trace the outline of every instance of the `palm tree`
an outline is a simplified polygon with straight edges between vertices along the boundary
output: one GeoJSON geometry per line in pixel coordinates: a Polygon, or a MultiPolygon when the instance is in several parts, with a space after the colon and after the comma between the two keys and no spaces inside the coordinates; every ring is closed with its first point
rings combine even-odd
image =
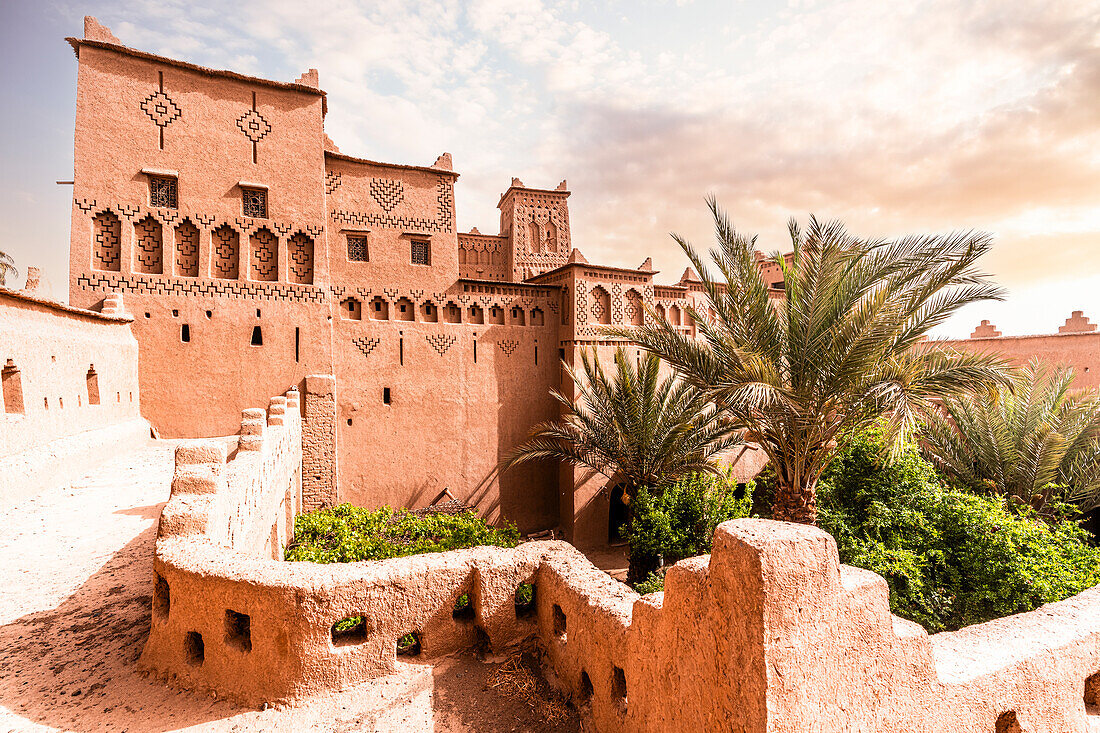
{"type": "Polygon", "coordinates": [[[16,277],[18,276],[18,271],[14,264],[14,259],[9,255],[0,250],[0,286],[6,286],[6,280],[9,275],[16,277]]]}
{"type": "Polygon", "coordinates": [[[714,459],[742,442],[737,433],[702,396],[698,390],[671,376],[660,377],[660,359],[646,353],[635,367],[622,348],[615,349],[615,373],[607,374],[595,353],[581,351],[581,373],[566,365],[566,369],[579,394],[575,400],[553,389],[551,393],[564,409],[561,417],[535,426],[526,441],[512,450],[502,462],[502,470],[531,461],[555,460],[592,470],[622,484],[625,496],[633,498],[641,487],[657,487],[667,481],[692,472],[715,471],[714,459]]]}
{"type": "Polygon", "coordinates": [[[943,403],[944,414],[926,427],[921,444],[928,458],[950,478],[973,490],[987,490],[1043,511],[1051,498],[1075,500],[1084,512],[1100,505],[1100,400],[1093,391],[1072,391],[1073,369],[1054,368],[1033,359],[1023,371],[1012,392],[994,391],[948,398],[943,403]]]}
{"type": "Polygon", "coordinates": [[[674,235],[700,275],[709,304],[687,310],[697,326],[699,339],[687,337],[651,311],[653,323],[638,328],[612,328],[609,333],[629,338],[670,364],[688,383],[700,389],[735,426],[746,430],[745,439],[759,444],[778,474],[773,517],[803,523],[816,522],[815,485],[835,452],[836,441],[848,431],[886,416],[889,434],[895,446],[941,398],[1005,381],[1006,364],[998,358],[917,347],[929,330],[969,303],[1001,297],[1002,291],[977,269],[976,262],[990,247],[989,236],[970,232],[935,236],[910,236],[894,241],[865,241],[848,234],[839,222],[823,223],[812,217],[804,233],[793,220],[789,226],[793,252],[787,257],[773,256],[782,271],[785,297],[773,298],[756,259],[755,240],[739,235],[713,198],[708,199],[719,245],[709,253],[721,279],[712,276],[692,245],[674,235]]]}

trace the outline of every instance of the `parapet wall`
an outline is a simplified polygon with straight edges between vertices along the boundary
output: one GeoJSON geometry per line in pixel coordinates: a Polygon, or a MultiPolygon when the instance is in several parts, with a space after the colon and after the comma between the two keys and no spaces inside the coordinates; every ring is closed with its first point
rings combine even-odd
{"type": "Polygon", "coordinates": [[[80,474],[94,461],[149,439],[149,425],[141,418],[138,383],[138,345],[131,331],[131,316],[120,314],[121,298],[112,295],[107,314],[74,308],[28,294],[0,288],[0,377],[4,386],[0,393],[0,512],[42,489],[80,474]]]}
{"type": "Polygon", "coordinates": [[[665,593],[640,596],[600,571],[564,542],[530,542],[513,549],[488,547],[380,561],[326,565],[276,560],[299,501],[301,424],[298,395],[275,400],[267,416],[249,410],[235,455],[227,460],[225,443],[198,440],[179,447],[172,496],[164,511],[158,538],[152,625],[141,665],[188,688],[209,690],[250,705],[293,702],[309,695],[346,688],[394,671],[404,662],[420,662],[477,645],[499,648],[536,636],[558,680],[599,731],[666,731],[670,730],[943,732],[1020,730],[1035,733],[1083,731],[1100,713],[1100,683],[1100,587],[1036,611],[930,638],[919,626],[890,615],[887,583],[873,573],[840,565],[832,537],[815,528],[757,519],[723,523],[716,532],[713,554],[680,562],[668,571],[665,593]],[[418,640],[414,655],[398,656],[398,639],[413,632],[418,640]],[[534,584],[534,608],[516,603],[521,583],[534,584]],[[465,594],[473,601],[468,612],[454,612],[455,602],[465,594]],[[358,617],[361,623],[342,631],[337,622],[358,617]]]}

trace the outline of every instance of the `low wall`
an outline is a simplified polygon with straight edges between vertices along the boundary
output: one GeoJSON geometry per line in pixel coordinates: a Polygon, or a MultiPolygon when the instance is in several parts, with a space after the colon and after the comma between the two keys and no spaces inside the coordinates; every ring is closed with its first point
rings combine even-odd
{"type": "Polygon", "coordinates": [[[131,331],[131,316],[120,314],[121,302],[117,296],[110,299],[112,312],[100,313],[74,308],[25,293],[0,288],[0,413],[0,512],[50,486],[76,477],[98,460],[149,439],[149,425],[141,418],[138,382],[138,345],[131,331]]]}
{"type": "Polygon", "coordinates": [[[313,694],[345,688],[391,672],[403,662],[420,662],[485,643],[497,648],[537,636],[558,679],[599,731],[731,730],[748,731],[1023,731],[1039,733],[1086,730],[1086,700],[1100,696],[1100,588],[1026,614],[930,637],[919,626],[890,615],[886,582],[873,573],[840,565],[832,537],[815,528],[757,519],[723,523],[716,532],[713,555],[684,560],[668,571],[665,593],[640,596],[600,571],[566,542],[531,542],[512,549],[486,547],[373,562],[324,565],[276,560],[300,498],[300,421],[298,393],[291,392],[268,410],[247,412],[237,452],[228,458],[224,442],[196,441],[179,446],[171,500],[164,510],[157,542],[156,581],[150,635],[140,664],[185,687],[212,691],[250,705],[294,701],[313,694]],[[399,658],[397,640],[411,631],[419,636],[418,654],[399,658]],[[521,583],[535,584],[534,609],[516,606],[516,590],[521,583]],[[464,593],[472,598],[472,611],[455,616],[453,604],[464,593]],[[333,627],[343,619],[363,616],[361,625],[340,633],[333,627]]]}

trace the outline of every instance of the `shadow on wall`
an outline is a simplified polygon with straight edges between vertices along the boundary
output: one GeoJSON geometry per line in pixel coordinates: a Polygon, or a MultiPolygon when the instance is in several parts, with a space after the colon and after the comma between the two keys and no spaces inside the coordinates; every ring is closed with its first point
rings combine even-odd
{"type": "MultiPolygon", "coordinates": [[[[157,526],[153,524],[122,548],[57,608],[28,614],[0,627],[0,706],[34,722],[62,730],[85,731],[122,730],[138,726],[145,731],[169,731],[226,718],[240,710],[226,703],[173,690],[142,674],[133,666],[145,643],[149,630],[153,584],[152,557],[157,526]]],[[[140,507],[122,513],[145,512],[155,507],[140,507]]]]}

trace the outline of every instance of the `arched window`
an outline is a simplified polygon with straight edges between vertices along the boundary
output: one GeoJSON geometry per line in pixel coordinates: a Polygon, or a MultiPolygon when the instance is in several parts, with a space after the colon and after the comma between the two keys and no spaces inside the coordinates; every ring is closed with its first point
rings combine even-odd
{"type": "Polygon", "coordinates": [[[134,253],[133,264],[135,272],[147,274],[163,274],[163,237],[161,224],[151,216],[147,216],[134,225],[134,253]]]}
{"type": "Polygon", "coordinates": [[[199,235],[199,229],[188,219],[184,219],[175,229],[175,272],[176,276],[193,277],[198,277],[199,273],[198,261],[199,235]]]}
{"type": "Polygon", "coordinates": [[[514,305],[510,310],[510,321],[512,325],[517,325],[524,326],[526,321],[524,309],[514,305]]]}
{"type": "Polygon", "coordinates": [[[212,273],[213,277],[223,279],[237,279],[239,275],[239,235],[237,231],[224,224],[213,231],[212,235],[213,255],[213,264],[212,273]]]}
{"type": "Polygon", "coordinates": [[[479,305],[474,304],[469,307],[468,314],[468,319],[470,323],[476,324],[480,324],[484,323],[484,311],[479,305]]]}
{"type": "Polygon", "coordinates": [[[266,228],[261,228],[250,236],[250,279],[257,281],[274,281],[278,279],[278,240],[273,233],[266,228]]]}
{"type": "Polygon", "coordinates": [[[625,310],[626,320],[630,325],[639,326],[644,325],[644,309],[641,294],[636,290],[632,288],[627,291],[626,296],[625,310]]]}
{"type": "Polygon", "coordinates": [[[432,301],[425,301],[421,306],[421,320],[425,322],[438,322],[439,319],[438,308],[432,301]]]}
{"type": "Polygon", "coordinates": [[[450,323],[460,323],[462,319],[462,310],[453,302],[448,302],[443,311],[444,321],[450,323]]]}
{"type": "Polygon", "coordinates": [[[591,313],[593,318],[597,323],[604,324],[611,324],[611,307],[609,294],[602,286],[595,286],[591,293],[591,313]]]}
{"type": "Polygon", "coordinates": [[[415,320],[415,307],[410,299],[402,297],[395,302],[395,320],[410,321],[415,320]]]}
{"type": "Polygon", "coordinates": [[[353,297],[349,297],[340,302],[340,311],[342,319],[355,320],[362,320],[362,305],[360,301],[353,297]]]}
{"type": "Polygon", "coordinates": [[[379,296],[375,296],[371,302],[369,310],[369,317],[373,320],[389,320],[389,311],[388,302],[379,296]]]}
{"type": "Polygon", "coordinates": [[[305,284],[313,284],[314,268],[313,264],[314,254],[314,244],[312,239],[304,234],[299,232],[288,241],[289,277],[290,282],[305,284]]]}
{"type": "Polygon", "coordinates": [[[120,250],[121,234],[121,222],[113,212],[105,210],[95,216],[93,222],[93,235],[92,268],[96,270],[109,271],[119,271],[121,266],[121,254],[120,250]]]}

